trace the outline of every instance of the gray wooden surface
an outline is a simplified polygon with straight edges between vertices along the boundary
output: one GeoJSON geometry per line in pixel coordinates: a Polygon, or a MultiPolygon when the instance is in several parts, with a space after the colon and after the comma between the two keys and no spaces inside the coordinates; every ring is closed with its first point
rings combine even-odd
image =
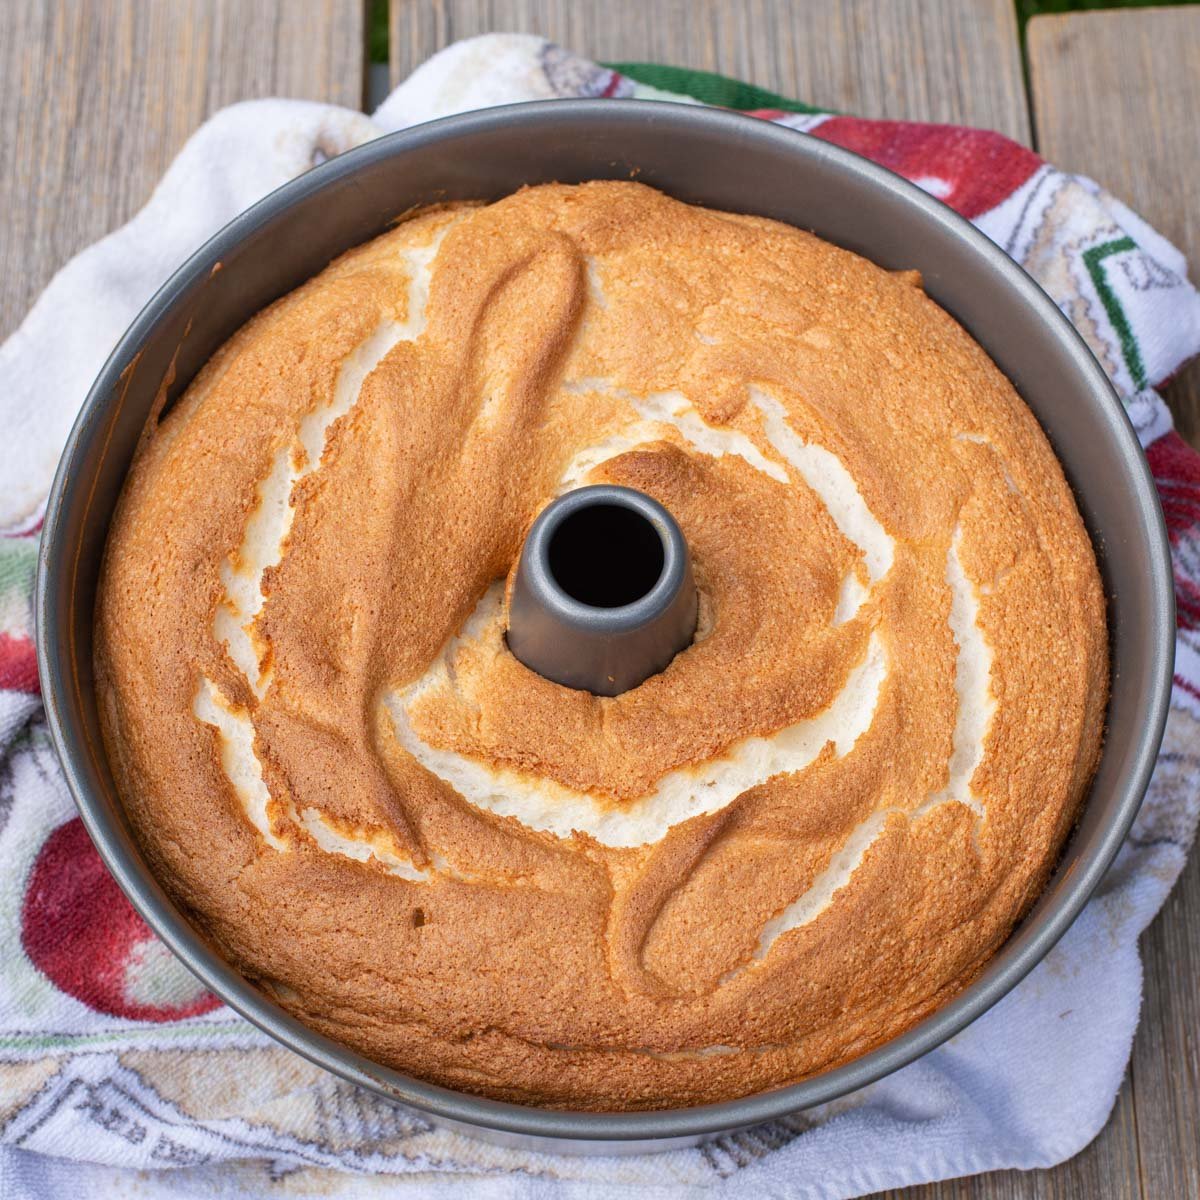
{"type": "MultiPolygon", "coordinates": [[[[861,114],[959,122],[993,128],[1040,147],[1050,158],[1100,177],[1186,249],[1200,256],[1200,134],[1200,10],[1038,18],[1030,26],[1032,126],[1011,0],[391,0],[391,74],[394,82],[451,40],[487,31],[537,32],[599,59],[656,61],[719,71],[801,99],[861,114]]],[[[78,249],[118,225],[135,211],[189,133],[214,109],[238,99],[281,94],[359,106],[364,90],[363,0],[0,0],[0,144],[7,154],[0,192],[0,338],[9,333],[53,271],[78,249]]],[[[1200,861],[1193,859],[1186,878],[1146,937],[1146,1005],[1130,1072],[1106,1130],[1081,1156],[1052,1171],[1002,1173],[888,1194],[890,1200],[1126,1200],[1200,1199],[1200,861]]],[[[1176,386],[1174,399],[1182,428],[1200,434],[1200,383],[1195,373],[1176,386]]]]}
{"type": "Polygon", "coordinates": [[[5,158],[0,187],[0,339],[9,334],[54,271],[74,253],[125,221],[143,204],[153,186],[189,134],[213,111],[235,100],[274,95],[328,100],[358,108],[362,100],[364,59],[363,0],[204,0],[203,4],[165,0],[0,0],[0,141],[5,158]]]}
{"type": "MultiPolygon", "coordinates": [[[[1180,8],[1086,13],[1034,19],[1028,30],[1030,73],[1039,149],[1058,163],[1094,176],[1187,253],[1195,276],[1200,258],[1200,10],[1180,8]]],[[[1200,859],[1194,854],[1166,907],[1144,937],[1145,1000],[1131,1068],[1139,1161],[1147,1197],[1200,1197],[1200,859]]],[[[1200,363],[1192,363],[1167,390],[1180,432],[1200,446],[1200,363]]]]}
{"type": "Polygon", "coordinates": [[[600,61],[650,61],[717,71],[814,103],[869,116],[922,119],[979,125],[1028,141],[1029,126],[1012,0],[714,0],[391,0],[391,61],[393,81],[399,81],[428,56],[456,39],[495,31],[539,34],[600,61]]]}

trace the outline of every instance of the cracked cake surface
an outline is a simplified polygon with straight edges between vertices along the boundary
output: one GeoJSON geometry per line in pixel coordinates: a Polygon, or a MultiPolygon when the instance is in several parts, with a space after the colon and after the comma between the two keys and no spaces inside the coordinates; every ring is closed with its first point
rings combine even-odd
{"type": "Polygon", "coordinates": [[[382,1063],[447,1086],[518,1102],[598,1111],[678,1107],[776,1088],[851,1059],[917,1023],[969,984],[1040,892],[1075,818],[1098,759],[1109,682],[1104,601],[1092,548],[1057,460],[1033,416],[978,344],[923,292],[916,272],[892,272],[779,222],[690,207],[634,182],[531,187],[496,203],[426,210],[344,256],[236,332],[142,443],[112,524],[96,607],[96,675],[106,745],[137,839],[161,882],[233,964],[304,1023],[382,1063]],[[570,488],[603,481],[646,491],[674,514],[689,544],[701,608],[696,639],[658,675],[612,699],[566,689],[527,670],[505,647],[506,595],[526,530],[543,506],[570,488]]]}

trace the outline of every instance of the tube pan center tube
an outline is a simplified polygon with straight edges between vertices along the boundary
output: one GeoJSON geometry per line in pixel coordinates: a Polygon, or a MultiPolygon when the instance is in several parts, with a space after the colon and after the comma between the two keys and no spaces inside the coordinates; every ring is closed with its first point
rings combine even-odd
{"type": "Polygon", "coordinates": [[[528,668],[561,685],[603,696],[616,696],[662,670],[690,643],[696,629],[698,604],[687,544],[674,518],[658,501],[635,489],[608,484],[577,488],[549,504],[534,521],[523,547],[510,598],[508,644],[513,654],[528,668]]]}

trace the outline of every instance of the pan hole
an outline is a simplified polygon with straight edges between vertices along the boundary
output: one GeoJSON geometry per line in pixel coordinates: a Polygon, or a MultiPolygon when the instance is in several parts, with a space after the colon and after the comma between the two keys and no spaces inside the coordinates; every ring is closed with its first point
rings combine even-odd
{"type": "Polygon", "coordinates": [[[602,608],[622,607],[638,601],[651,591],[661,576],[665,559],[662,539],[656,527],[642,513],[623,505],[606,502],[581,507],[564,518],[552,536],[548,550],[549,569],[556,583],[571,598],[588,606],[602,608]]]}

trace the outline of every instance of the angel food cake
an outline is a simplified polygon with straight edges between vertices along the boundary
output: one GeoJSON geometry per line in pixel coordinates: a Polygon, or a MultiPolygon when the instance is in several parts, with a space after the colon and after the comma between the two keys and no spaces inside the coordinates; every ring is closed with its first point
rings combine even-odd
{"type": "Polygon", "coordinates": [[[794,1081],[863,1054],[940,1007],[975,977],[1043,887],[1098,762],[1108,680],[1104,601],[1093,552],[1061,470],[1035,419],[980,347],[924,294],[916,273],[893,273],[782,223],[689,207],[633,182],[529,188],[495,204],[427,210],[350,253],[246,324],[214,357],[139,451],[109,537],[96,618],[98,687],[108,752],[136,834],[159,879],[234,965],[304,1023],[382,1063],[447,1086],[523,1103],[593,1110],[664,1108],[727,1099],[794,1081]],[[529,524],[556,496],[598,482],[647,493],[673,514],[689,545],[700,612],[694,640],[660,672],[613,698],[561,687],[522,665],[506,644],[507,593],[529,524]]]}

